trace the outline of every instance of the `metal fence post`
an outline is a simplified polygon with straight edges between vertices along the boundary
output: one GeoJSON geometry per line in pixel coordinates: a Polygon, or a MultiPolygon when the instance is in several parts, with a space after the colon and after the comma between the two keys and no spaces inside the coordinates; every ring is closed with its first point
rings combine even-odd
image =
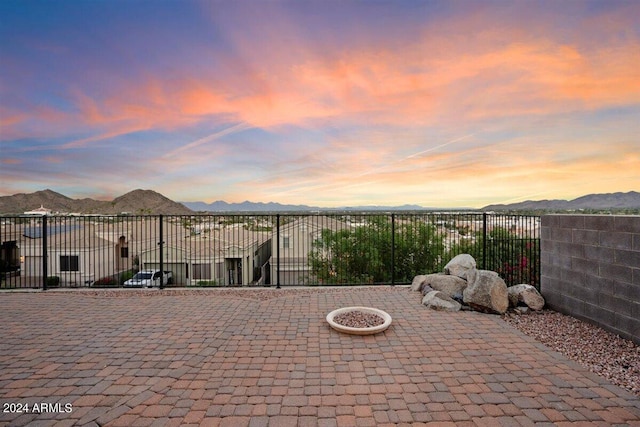
{"type": "Polygon", "coordinates": [[[483,243],[482,264],[482,269],[486,269],[487,251],[487,213],[483,211],[483,243]]]}
{"type": "Polygon", "coordinates": [[[159,266],[160,272],[160,280],[159,289],[164,289],[164,274],[163,245],[164,241],[163,232],[163,216],[161,213],[159,216],[159,258],[160,262],[159,266]]]}
{"type": "Polygon", "coordinates": [[[48,234],[47,225],[47,215],[43,215],[42,218],[42,269],[43,278],[42,287],[43,290],[47,290],[48,263],[48,256],[47,247],[48,243],[47,238],[48,234]]]}
{"type": "Polygon", "coordinates": [[[391,215],[391,272],[391,286],[395,285],[395,215],[393,212],[391,215]]]}
{"type": "Polygon", "coordinates": [[[277,222],[276,229],[277,233],[276,240],[277,244],[276,251],[276,285],[276,289],[280,289],[281,288],[280,281],[280,214],[276,215],[277,222]]]}

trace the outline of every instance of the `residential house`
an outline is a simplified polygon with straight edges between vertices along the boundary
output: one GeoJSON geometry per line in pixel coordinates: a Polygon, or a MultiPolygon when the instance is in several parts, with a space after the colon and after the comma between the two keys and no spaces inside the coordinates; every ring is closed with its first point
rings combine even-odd
{"type": "MultiPolygon", "coordinates": [[[[110,241],[114,247],[114,256],[117,261],[116,266],[116,270],[120,272],[131,269],[135,270],[139,269],[139,254],[158,247],[159,243],[160,227],[159,218],[155,217],[141,217],[137,218],[119,217],[113,217],[113,221],[106,223],[102,217],[101,222],[96,228],[96,234],[103,239],[110,241]]],[[[188,234],[182,227],[173,222],[167,222],[166,219],[163,225],[168,235],[175,239],[179,239],[188,234]]]]}
{"type": "Polygon", "coordinates": [[[277,283],[279,270],[279,279],[281,284],[294,285],[311,284],[316,283],[309,264],[309,254],[313,249],[314,242],[321,238],[322,231],[327,229],[332,231],[336,231],[351,228],[350,224],[325,216],[305,216],[280,226],[279,239],[276,233],[271,240],[272,245],[270,265],[271,269],[271,279],[273,283],[277,283]]]}
{"type": "MultiPolygon", "coordinates": [[[[60,284],[67,286],[84,286],[92,283],[99,278],[110,276],[116,273],[116,256],[114,252],[112,243],[97,236],[91,223],[77,222],[73,219],[66,219],[49,225],[46,232],[47,241],[46,245],[47,253],[47,276],[56,276],[60,278],[60,284]]],[[[21,276],[25,282],[33,284],[41,281],[44,274],[43,255],[43,240],[45,236],[41,225],[24,227],[22,238],[18,244],[21,263],[21,276]]]]}
{"type": "MultiPolygon", "coordinates": [[[[162,248],[163,270],[172,271],[175,284],[188,286],[195,285],[204,281],[220,285],[233,286],[259,285],[267,283],[268,277],[267,264],[270,258],[271,236],[268,232],[248,230],[244,224],[235,224],[214,229],[207,229],[206,233],[196,232],[181,235],[170,233],[163,239],[165,243],[162,248]]],[[[156,247],[140,253],[140,269],[160,269],[160,248],[156,247]]]]}
{"type": "Polygon", "coordinates": [[[19,274],[20,270],[20,253],[18,245],[22,235],[22,227],[8,220],[2,219],[0,225],[0,276],[4,279],[10,276],[19,274]]]}

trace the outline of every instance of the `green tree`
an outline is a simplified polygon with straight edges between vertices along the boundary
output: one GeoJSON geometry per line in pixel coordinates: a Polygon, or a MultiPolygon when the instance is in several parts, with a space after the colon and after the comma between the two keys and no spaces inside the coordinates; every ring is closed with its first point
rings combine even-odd
{"type": "Polygon", "coordinates": [[[363,272],[362,265],[367,263],[370,255],[364,249],[351,230],[344,230],[334,231],[326,229],[321,232],[321,237],[314,242],[313,249],[309,255],[309,264],[314,275],[320,284],[370,283],[374,280],[373,276],[363,272]]]}
{"type": "Polygon", "coordinates": [[[392,277],[396,283],[411,281],[415,275],[435,271],[440,268],[443,261],[444,247],[442,236],[437,233],[434,226],[424,222],[396,221],[395,227],[388,216],[372,216],[367,218],[366,224],[354,228],[335,231],[327,229],[323,230],[320,238],[315,241],[309,256],[309,264],[313,274],[321,284],[391,283],[392,277]]]}
{"type": "Polygon", "coordinates": [[[441,271],[447,260],[444,259],[445,252],[444,239],[443,235],[438,233],[434,225],[423,222],[410,222],[396,226],[395,249],[395,282],[411,282],[416,275],[436,272],[441,271]]]}

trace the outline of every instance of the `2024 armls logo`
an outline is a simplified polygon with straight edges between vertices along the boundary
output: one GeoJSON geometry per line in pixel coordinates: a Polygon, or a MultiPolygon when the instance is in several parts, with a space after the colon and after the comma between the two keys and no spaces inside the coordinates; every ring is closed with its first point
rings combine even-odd
{"type": "Polygon", "coordinates": [[[70,413],[73,411],[73,407],[71,403],[59,403],[37,402],[32,404],[26,403],[3,403],[3,413],[70,413]]]}

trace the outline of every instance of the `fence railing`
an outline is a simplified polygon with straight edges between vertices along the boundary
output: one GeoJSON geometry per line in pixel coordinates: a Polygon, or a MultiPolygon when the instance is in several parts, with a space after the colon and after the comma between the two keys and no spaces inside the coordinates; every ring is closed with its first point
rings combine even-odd
{"type": "Polygon", "coordinates": [[[527,283],[539,286],[540,268],[539,217],[462,212],[398,212],[389,213],[367,212],[293,213],[263,214],[244,213],[182,216],[161,215],[83,216],[17,216],[0,218],[0,260],[1,288],[100,287],[128,286],[133,275],[142,270],[170,271],[172,278],[159,286],[267,286],[316,285],[409,284],[415,275],[439,272],[452,257],[461,253],[470,253],[477,261],[479,268],[497,271],[508,284],[527,283]]]}

